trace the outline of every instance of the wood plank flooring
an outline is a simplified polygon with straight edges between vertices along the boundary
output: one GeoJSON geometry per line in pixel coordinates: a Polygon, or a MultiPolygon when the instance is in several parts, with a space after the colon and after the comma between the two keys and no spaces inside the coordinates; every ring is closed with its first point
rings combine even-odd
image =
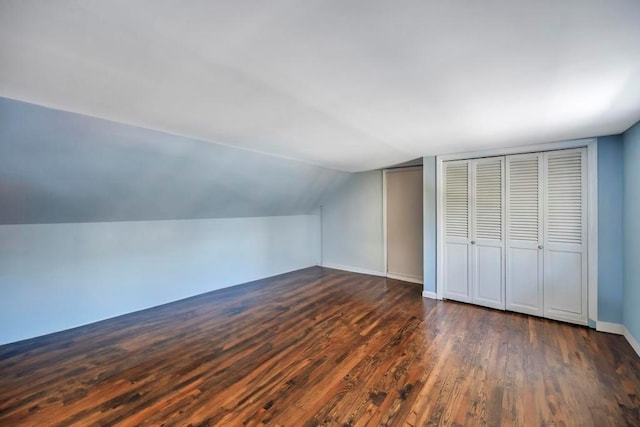
{"type": "Polygon", "coordinates": [[[210,426],[214,425],[351,426],[379,425],[602,426],[640,425],[640,359],[622,337],[556,322],[450,302],[438,302],[421,298],[420,286],[393,280],[316,267],[215,292],[68,331],[0,347],[0,426],[82,425],[125,425],[210,426]]]}

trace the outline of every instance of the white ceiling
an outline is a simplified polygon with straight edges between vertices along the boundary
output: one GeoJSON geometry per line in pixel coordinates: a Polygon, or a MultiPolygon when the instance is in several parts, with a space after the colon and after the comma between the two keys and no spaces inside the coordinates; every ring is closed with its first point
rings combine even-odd
{"type": "Polygon", "coordinates": [[[620,133],[640,119],[640,0],[497,1],[343,1],[300,0],[158,1],[63,1],[3,0],[0,4],[0,96],[308,162],[342,170],[357,171],[386,166],[421,156],[620,133]]]}

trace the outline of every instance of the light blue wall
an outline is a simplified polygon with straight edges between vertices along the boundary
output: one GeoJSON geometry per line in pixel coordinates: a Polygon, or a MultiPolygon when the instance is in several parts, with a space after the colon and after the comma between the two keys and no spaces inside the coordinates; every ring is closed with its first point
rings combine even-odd
{"type": "Polygon", "coordinates": [[[423,172],[424,180],[423,184],[424,200],[423,212],[424,218],[423,228],[424,260],[424,281],[423,290],[436,293],[436,268],[437,264],[436,257],[436,233],[437,227],[436,212],[436,160],[435,156],[423,157],[423,172]]]}
{"type": "Polygon", "coordinates": [[[624,285],[623,289],[624,295],[623,312],[624,324],[637,341],[640,341],[640,166],[640,121],[623,134],[623,162],[624,166],[623,187],[623,220],[624,278],[624,285]]]}
{"type": "Polygon", "coordinates": [[[0,344],[11,342],[74,327],[245,282],[319,264],[319,218],[316,214],[278,217],[122,222],[0,225],[0,344]]]}
{"type": "Polygon", "coordinates": [[[338,190],[322,201],[322,257],[323,265],[361,269],[379,273],[384,273],[383,247],[382,186],[382,170],[372,171],[352,174],[338,190]]]}
{"type": "Polygon", "coordinates": [[[598,320],[613,323],[622,324],[623,320],[623,231],[622,224],[623,152],[622,135],[598,137],[598,286],[598,320]]]}

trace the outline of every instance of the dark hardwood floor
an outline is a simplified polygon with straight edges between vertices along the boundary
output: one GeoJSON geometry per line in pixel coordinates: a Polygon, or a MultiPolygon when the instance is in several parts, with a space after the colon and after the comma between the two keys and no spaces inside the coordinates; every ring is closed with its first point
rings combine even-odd
{"type": "Polygon", "coordinates": [[[0,347],[0,425],[164,425],[195,426],[228,425],[344,426],[375,425],[605,426],[640,425],[640,359],[622,337],[556,322],[456,303],[422,299],[420,286],[393,280],[320,268],[312,268],[215,292],[68,331],[0,347]]]}

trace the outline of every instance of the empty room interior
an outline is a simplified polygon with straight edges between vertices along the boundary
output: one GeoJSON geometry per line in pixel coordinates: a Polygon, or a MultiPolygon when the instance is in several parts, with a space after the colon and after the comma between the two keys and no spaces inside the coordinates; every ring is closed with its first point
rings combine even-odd
{"type": "Polygon", "coordinates": [[[406,1],[0,0],[0,426],[478,426],[640,426],[640,2],[636,0],[539,2],[486,0],[482,2],[406,1]]]}

